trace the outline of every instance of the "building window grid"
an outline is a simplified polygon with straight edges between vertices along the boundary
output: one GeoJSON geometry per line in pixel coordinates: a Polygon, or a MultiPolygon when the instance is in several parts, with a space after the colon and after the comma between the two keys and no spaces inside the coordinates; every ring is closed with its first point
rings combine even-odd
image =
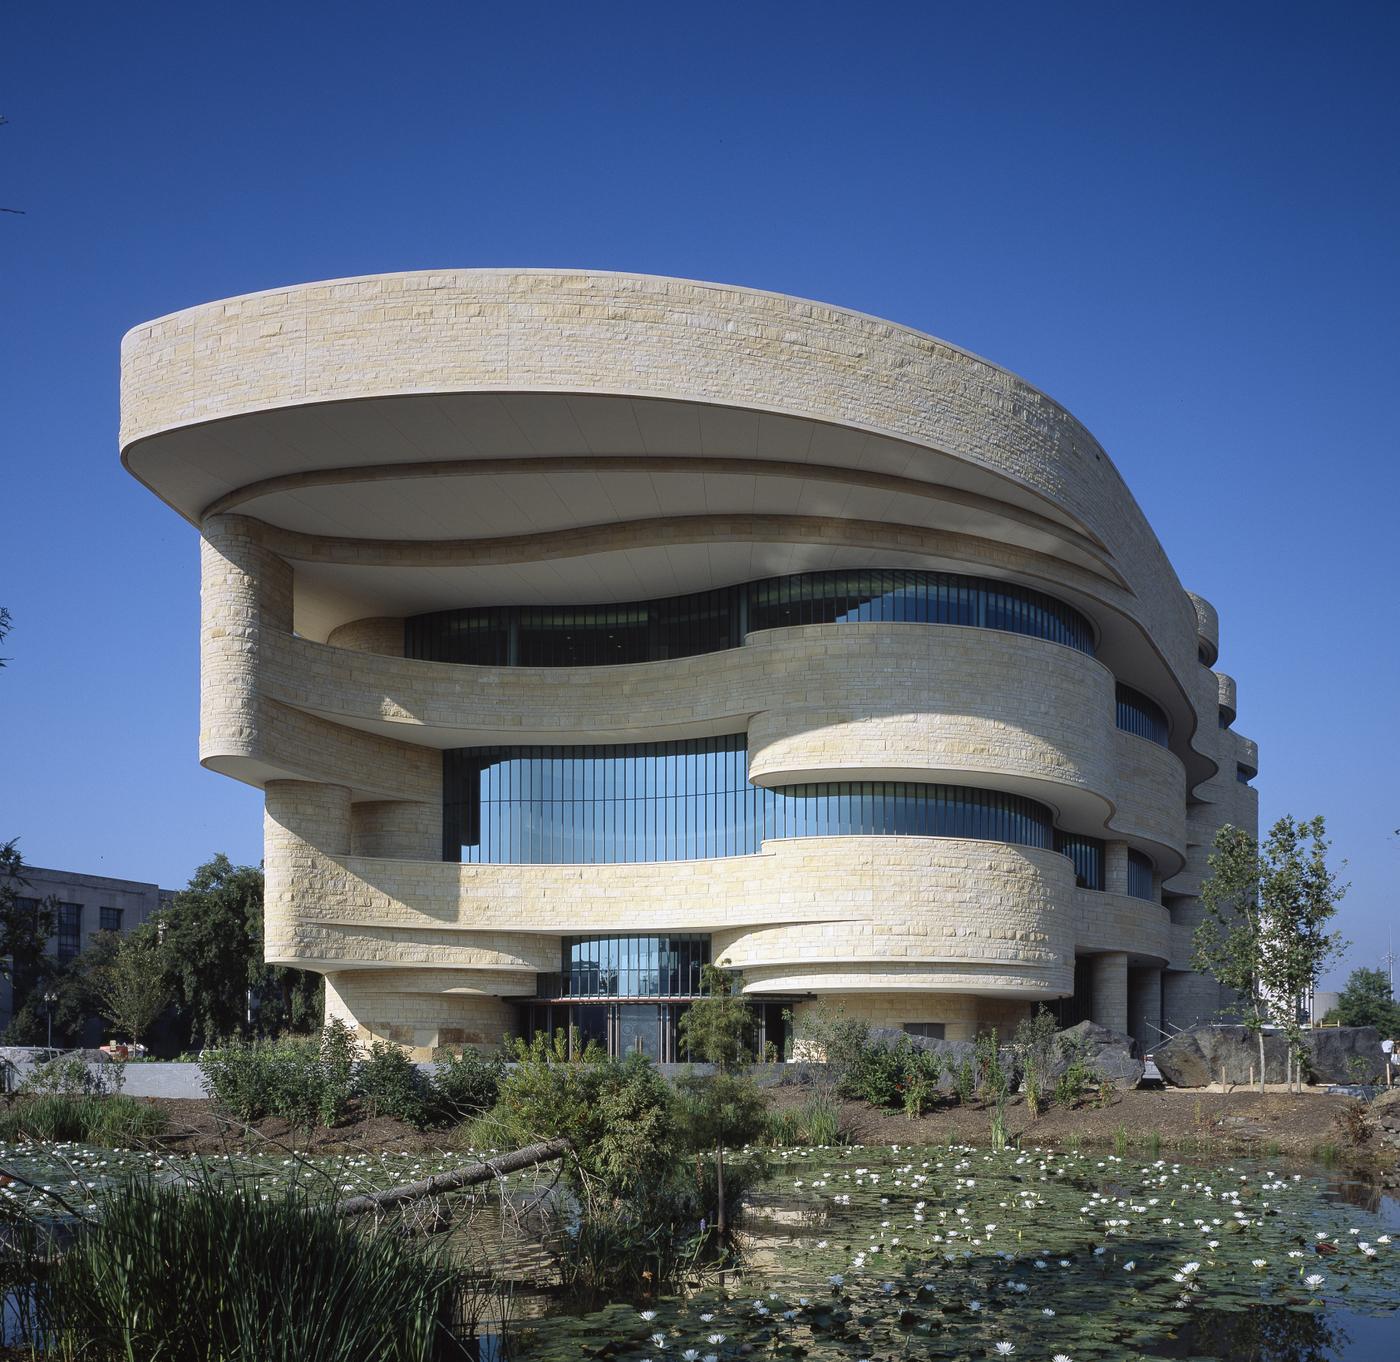
{"type": "Polygon", "coordinates": [[[684,657],[741,646],[748,631],[822,623],[865,622],[945,623],[996,629],[1042,638],[1093,655],[1094,630],[1085,616],[1057,599],[1014,583],[938,572],[858,570],[804,573],[659,600],[600,605],[479,607],[414,616],[405,621],[404,654],[410,658],[478,665],[579,666],[624,664],[684,657]]]}
{"type": "Polygon", "coordinates": [[[81,952],[81,938],[82,904],[60,902],[56,904],[54,916],[57,958],[62,961],[74,959],[81,952]]]}
{"type": "Polygon", "coordinates": [[[562,944],[560,977],[541,976],[540,995],[574,999],[603,998],[691,998],[703,996],[703,968],[710,963],[710,937],[703,934],[670,934],[662,936],[631,935],[604,937],[565,937],[562,944]]]}
{"type": "Polygon", "coordinates": [[[103,931],[111,931],[120,932],[122,928],[123,909],[103,906],[99,910],[99,929],[103,931]]]}
{"type": "Polygon", "coordinates": [[[1050,809],[1025,797],[992,790],[910,782],[823,782],[764,789],[748,782],[746,736],[732,736],[638,745],[460,749],[444,753],[444,859],[477,864],[603,864],[705,859],[757,853],[763,840],[800,837],[891,835],[956,837],[1050,848],[1056,844],[1050,809]]]}

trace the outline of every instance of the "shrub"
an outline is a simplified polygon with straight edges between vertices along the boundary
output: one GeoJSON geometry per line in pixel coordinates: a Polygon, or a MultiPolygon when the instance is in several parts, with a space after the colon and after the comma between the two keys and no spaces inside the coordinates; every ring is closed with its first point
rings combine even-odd
{"type": "Polygon", "coordinates": [[[421,1128],[426,1124],[429,1113],[428,1085],[414,1063],[410,1061],[400,1047],[388,1042],[376,1041],[371,1046],[368,1057],[360,1064],[356,1076],[356,1086],[370,1116],[389,1116],[421,1128]]]}
{"type": "Polygon", "coordinates": [[[456,1057],[449,1055],[437,1060],[431,1080],[432,1119],[439,1123],[459,1123],[479,1116],[494,1107],[498,1099],[501,1082],[506,1070],[506,1060],[500,1053],[485,1058],[478,1051],[468,1048],[456,1057]]]}
{"type": "Polygon", "coordinates": [[[956,1070],[955,1085],[960,1105],[969,1105],[974,1101],[976,1089],[976,1077],[973,1063],[970,1057],[964,1059],[956,1070]]]}
{"type": "Polygon", "coordinates": [[[1023,1083],[1028,1111],[1032,1118],[1036,1118],[1046,1098],[1049,1084],[1049,1073],[1054,1057],[1054,1039],[1058,1026],[1053,1014],[1041,1006],[1034,1015],[1019,1022],[1013,1040],[1013,1044],[1020,1058],[1024,1077],[1023,1083]]]}
{"type": "Polygon", "coordinates": [[[124,1080],[124,1063],[106,1063],[90,1065],[77,1055],[57,1057],[34,1067],[19,1086],[19,1093],[28,1095],[99,1096],[120,1091],[124,1080]]]}
{"type": "Polygon", "coordinates": [[[47,1093],[39,1096],[20,1098],[0,1114],[0,1141],[13,1142],[22,1139],[49,1142],[76,1142],[118,1148],[140,1147],[165,1131],[167,1120],[158,1108],[120,1095],[101,1096],[47,1093]]]}
{"type": "Polygon", "coordinates": [[[597,1046],[574,1044],[572,1059],[562,1033],[551,1040],[538,1033],[532,1043],[515,1042],[515,1065],[501,1083],[497,1107],[477,1125],[476,1134],[497,1146],[514,1146],[560,1135],[569,1138],[576,1152],[571,1174],[576,1184],[590,1177],[602,1183],[610,1196],[625,1196],[638,1187],[661,1185],[677,1159],[674,1092],[647,1058],[637,1053],[619,1061],[608,1060],[597,1046]]]}
{"type": "Polygon", "coordinates": [[[240,1121],[251,1122],[268,1115],[279,1116],[296,1126],[309,1129],[319,1122],[330,1126],[343,1119],[354,1091],[356,1043],[351,1029],[335,1019],[328,1024],[319,1043],[314,1039],[290,1038],[276,1041],[235,1039],[216,1050],[205,1051],[200,1060],[206,1092],[240,1121]]]}
{"type": "Polygon", "coordinates": [[[1087,1058],[1086,1047],[1081,1038],[1062,1038],[1060,1043],[1062,1055],[1066,1066],[1056,1083],[1055,1100],[1060,1105],[1071,1108],[1079,1106],[1095,1076],[1094,1071],[1087,1058]]]}
{"type": "Polygon", "coordinates": [[[850,1132],[839,1103],[820,1091],[812,1095],[799,1105],[768,1111],[762,1136],[763,1142],[771,1146],[788,1146],[797,1145],[821,1147],[844,1145],[850,1143],[850,1132]]]}
{"type": "Polygon", "coordinates": [[[469,1356],[453,1329],[462,1280],[442,1250],[394,1234],[370,1233],[296,1191],[268,1197],[253,1185],[206,1182],[177,1188],[139,1181],[107,1196],[101,1221],[83,1228],[72,1247],[38,1280],[37,1314],[56,1355],[100,1359],[155,1358],[210,1362],[256,1358],[260,1362],[359,1362],[371,1358],[394,1362],[440,1362],[469,1356]]]}

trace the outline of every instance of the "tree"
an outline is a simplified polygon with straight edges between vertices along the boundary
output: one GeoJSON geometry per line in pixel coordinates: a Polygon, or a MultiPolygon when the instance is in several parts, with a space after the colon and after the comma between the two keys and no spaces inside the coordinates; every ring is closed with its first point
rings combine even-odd
{"type": "Polygon", "coordinates": [[[1322,972],[1342,956],[1346,946],[1339,933],[1328,929],[1347,888],[1328,867],[1326,858],[1330,847],[1322,815],[1299,822],[1287,815],[1275,822],[1261,851],[1259,899],[1267,931],[1262,963],[1265,988],[1284,1010],[1283,1028],[1288,1042],[1291,1080],[1300,1081],[1305,1049],[1298,1001],[1314,988],[1322,972]]]}
{"type": "Polygon", "coordinates": [[[763,1101],[750,1076],[732,1071],[747,1061],[746,1039],[753,1024],[752,1014],[743,997],[743,978],[708,964],[702,973],[706,996],[691,1005],[679,1022],[679,1032],[690,1053],[715,1066],[715,1072],[707,1076],[687,1075],[680,1085],[687,1104],[687,1124],[698,1147],[713,1147],[715,1159],[717,1211],[716,1228],[721,1239],[726,1235],[727,1217],[724,1178],[725,1144],[748,1142],[761,1130],[763,1101]]]}
{"type": "Polygon", "coordinates": [[[15,1014],[19,1012],[25,998],[32,993],[45,972],[47,943],[54,930],[53,900],[36,902],[19,892],[28,886],[23,859],[17,847],[17,838],[0,845],[0,973],[10,982],[15,1014]]]}
{"type": "Polygon", "coordinates": [[[1238,997],[1244,1023],[1259,1044],[1259,1087],[1265,1082],[1264,1028],[1280,1002],[1286,1006],[1290,1057],[1297,1061],[1303,1051],[1295,1001],[1342,948],[1338,936],[1325,930],[1345,890],[1326,866],[1325,824],[1321,816],[1301,823],[1287,816],[1275,823],[1263,848],[1245,830],[1229,825],[1219,830],[1209,860],[1211,875],[1201,891],[1207,915],[1194,933],[1194,967],[1212,974],[1238,997]]]}
{"type": "Polygon", "coordinates": [[[1337,1007],[1328,1016],[1344,1026],[1374,1026],[1384,1035],[1392,1038],[1400,1036],[1400,1004],[1394,999],[1388,974],[1384,969],[1360,967],[1352,970],[1340,995],[1337,1007]]]}
{"type": "Polygon", "coordinates": [[[108,964],[94,975],[94,984],[103,1015],[119,1030],[130,1034],[133,1045],[138,1045],[170,1001],[170,990],[163,951],[155,932],[143,927],[120,940],[108,964]]]}
{"type": "Polygon", "coordinates": [[[167,963],[170,991],[189,1026],[192,1043],[211,1044],[247,1030],[250,992],[258,996],[257,1028],[272,1033],[288,1026],[311,1030],[320,1025],[321,978],[316,973],[267,965],[263,959],[263,872],[259,867],[235,865],[221,852],[197,869],[187,885],[155,919],[167,963]]]}

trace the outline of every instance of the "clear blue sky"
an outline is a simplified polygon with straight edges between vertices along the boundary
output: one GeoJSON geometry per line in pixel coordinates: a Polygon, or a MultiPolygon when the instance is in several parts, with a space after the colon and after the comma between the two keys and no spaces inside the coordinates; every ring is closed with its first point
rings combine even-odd
{"type": "Polygon", "coordinates": [[[261,838],[259,794],[197,767],[197,534],[120,470],[116,446],[119,337],[133,323],[207,299],[311,279],[437,266],[581,265],[728,281],[832,301],[929,330],[1008,366],[1066,403],[1116,459],[1182,576],[1221,610],[1222,666],[1240,679],[1240,730],[1260,740],[1262,815],[1326,813],[1354,886],[1341,916],[1354,963],[1377,963],[1396,913],[1400,815],[1397,390],[1400,323],[1400,111],[1395,72],[1400,6],[1381,4],[638,5],[284,4],[7,5],[0,31],[0,204],[26,213],[0,216],[0,600],[16,617],[0,682],[0,836],[17,835],[30,862],[180,885],[215,850],[256,862],[261,838]]]}

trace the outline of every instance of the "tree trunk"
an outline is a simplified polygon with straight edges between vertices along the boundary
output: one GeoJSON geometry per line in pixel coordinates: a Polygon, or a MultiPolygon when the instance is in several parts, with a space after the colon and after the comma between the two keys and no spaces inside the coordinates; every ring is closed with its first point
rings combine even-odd
{"type": "Polygon", "coordinates": [[[1259,1090],[1262,1095],[1265,1090],[1265,1046],[1264,1033],[1261,1025],[1258,1034],[1258,1039],[1260,1066],[1259,1075],[1259,1090]]]}
{"type": "Polygon", "coordinates": [[[726,1232],[726,1213],[724,1179],[723,1145],[720,1141],[716,1147],[716,1181],[718,1206],[717,1213],[717,1228],[722,1242],[726,1232]]]}
{"type": "Polygon", "coordinates": [[[518,1170],[564,1157],[573,1148],[567,1139],[560,1138],[534,1144],[483,1162],[465,1165],[415,1182],[341,1200],[334,1208],[339,1215],[350,1216],[388,1209],[417,1200],[492,1180],[518,1170]]]}

